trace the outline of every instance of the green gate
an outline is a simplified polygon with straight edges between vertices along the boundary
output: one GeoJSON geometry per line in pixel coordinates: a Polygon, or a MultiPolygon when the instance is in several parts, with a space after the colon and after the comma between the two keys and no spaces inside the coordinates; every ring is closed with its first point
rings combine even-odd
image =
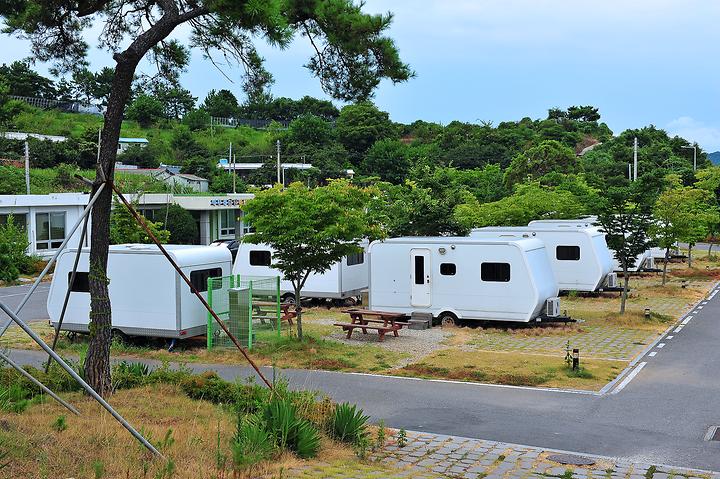
{"type": "MultiPolygon", "coordinates": [[[[230,332],[240,343],[244,347],[251,349],[258,334],[270,334],[275,333],[279,338],[281,331],[280,287],[280,277],[254,277],[234,275],[208,279],[208,303],[224,323],[230,332]]],[[[233,342],[208,312],[207,339],[207,350],[220,347],[235,347],[233,342]]]]}

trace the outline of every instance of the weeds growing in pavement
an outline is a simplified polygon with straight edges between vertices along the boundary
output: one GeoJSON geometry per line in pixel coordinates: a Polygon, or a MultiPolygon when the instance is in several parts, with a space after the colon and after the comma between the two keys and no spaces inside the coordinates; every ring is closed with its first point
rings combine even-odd
{"type": "Polygon", "coordinates": [[[401,448],[405,447],[407,444],[407,433],[404,428],[402,428],[398,431],[397,438],[397,445],[400,449],[401,448]]]}

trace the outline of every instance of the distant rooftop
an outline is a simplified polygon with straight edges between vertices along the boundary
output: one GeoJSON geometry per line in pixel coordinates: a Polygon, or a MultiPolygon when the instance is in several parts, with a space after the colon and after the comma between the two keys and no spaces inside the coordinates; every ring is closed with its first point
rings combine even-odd
{"type": "Polygon", "coordinates": [[[141,143],[145,144],[150,142],[145,138],[136,138],[124,137],[120,137],[119,140],[120,143],[141,143]]]}
{"type": "Polygon", "coordinates": [[[47,140],[55,142],[61,142],[66,140],[67,138],[63,136],[53,135],[46,135],[34,133],[20,132],[4,132],[0,134],[1,136],[7,139],[23,141],[27,140],[29,138],[33,138],[43,140],[47,140]]]}

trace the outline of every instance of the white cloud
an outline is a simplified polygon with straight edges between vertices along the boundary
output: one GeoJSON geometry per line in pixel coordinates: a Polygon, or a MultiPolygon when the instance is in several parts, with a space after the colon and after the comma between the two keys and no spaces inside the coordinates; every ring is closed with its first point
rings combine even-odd
{"type": "Polygon", "coordinates": [[[689,116],[682,116],[671,121],[666,127],[667,130],[670,134],[679,136],[696,143],[705,150],[711,152],[720,150],[720,126],[708,125],[689,116]]]}

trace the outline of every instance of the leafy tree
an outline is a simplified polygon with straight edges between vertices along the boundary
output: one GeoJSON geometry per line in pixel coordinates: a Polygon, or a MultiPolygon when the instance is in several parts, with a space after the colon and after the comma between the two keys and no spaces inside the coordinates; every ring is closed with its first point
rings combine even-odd
{"type": "Polygon", "coordinates": [[[161,84],[153,90],[153,97],[163,105],[163,116],[168,119],[173,119],[177,120],[183,117],[194,108],[197,98],[193,96],[189,90],[180,87],[161,84]]]}
{"type": "Polygon", "coordinates": [[[313,115],[329,121],[335,120],[339,116],[339,111],[330,101],[317,99],[309,96],[305,96],[298,100],[294,100],[286,97],[274,98],[267,96],[248,98],[248,101],[241,106],[239,115],[244,118],[254,119],[281,120],[290,121],[305,115],[313,115]]]}
{"type": "Polygon", "coordinates": [[[475,197],[467,197],[465,203],[458,205],[454,212],[456,221],[467,228],[490,226],[519,226],[526,225],[529,221],[539,219],[557,219],[572,218],[587,214],[587,211],[578,197],[571,192],[560,188],[544,187],[537,183],[517,185],[514,193],[510,196],[494,202],[481,204],[475,197]]]}
{"type": "Polygon", "coordinates": [[[170,144],[174,158],[178,162],[183,163],[189,159],[201,158],[204,160],[209,160],[210,154],[206,148],[198,142],[195,136],[190,132],[188,128],[181,127],[174,130],[171,139],[170,144]]]}
{"type": "Polygon", "coordinates": [[[78,69],[72,72],[72,90],[75,96],[87,103],[95,103],[102,106],[106,106],[111,91],[114,74],[114,70],[109,67],[105,67],[96,73],[94,73],[87,68],[78,69]]]}
{"type": "MultiPolygon", "coordinates": [[[[713,206],[718,206],[720,195],[720,167],[713,166],[708,168],[698,170],[695,175],[697,179],[695,187],[705,190],[711,193],[713,206]]],[[[717,221],[708,223],[709,236],[708,240],[709,244],[708,252],[708,256],[712,256],[712,249],[717,237],[720,232],[720,219],[717,221]]]]}
{"type": "Polygon", "coordinates": [[[9,86],[3,82],[3,80],[0,76],[0,128],[8,128],[12,123],[12,121],[16,116],[27,108],[26,104],[22,101],[9,98],[10,90],[9,86]]]}
{"type": "Polygon", "coordinates": [[[534,147],[529,149],[525,152],[514,157],[509,167],[506,171],[505,178],[508,185],[525,182],[528,178],[535,179],[539,178],[551,172],[561,172],[567,174],[577,173],[581,169],[576,156],[571,149],[554,140],[547,140],[534,147]]]}
{"type": "Polygon", "coordinates": [[[570,106],[567,111],[567,117],[572,120],[576,120],[586,122],[597,122],[601,117],[598,111],[598,108],[590,106],[570,106]]]}
{"type": "Polygon", "coordinates": [[[689,222],[691,219],[687,214],[689,204],[686,196],[688,187],[681,187],[679,185],[668,189],[659,196],[655,203],[653,210],[653,222],[649,230],[649,235],[652,237],[659,247],[665,249],[665,258],[663,267],[662,284],[664,286],[666,282],[666,272],[670,249],[679,241],[683,234],[690,226],[689,222]]]}
{"type": "MultiPolygon", "coordinates": [[[[316,51],[307,66],[319,79],[326,93],[347,102],[368,99],[383,77],[395,82],[407,81],[414,73],[400,59],[393,41],[385,35],[393,15],[369,15],[362,12],[362,6],[349,0],[261,2],[204,1],[182,2],[175,0],[160,0],[155,3],[139,3],[133,0],[53,3],[50,9],[43,0],[25,0],[0,3],[0,10],[5,32],[30,39],[33,57],[40,61],[54,61],[58,71],[69,71],[86,65],[86,55],[89,47],[82,33],[99,21],[104,25],[99,39],[101,47],[112,52],[115,73],[104,119],[99,162],[104,175],[97,175],[97,187],[102,178],[113,181],[117,147],[124,110],[130,95],[137,66],[151,50],[168,46],[168,38],[177,27],[187,25],[191,31],[193,45],[209,57],[219,52],[224,58],[246,66],[246,91],[256,90],[268,83],[268,74],[253,42],[260,38],[274,46],[288,46],[296,33],[301,32],[310,39],[316,51]]],[[[106,188],[93,208],[90,265],[97,273],[90,280],[91,334],[84,372],[87,381],[103,396],[111,391],[109,355],[111,317],[106,275],[112,191],[106,188]]]]}
{"type": "Polygon", "coordinates": [[[205,110],[201,109],[192,109],[185,114],[183,118],[183,123],[188,126],[191,131],[196,131],[203,130],[209,127],[211,121],[210,116],[205,110]]]}
{"type": "MultiPolygon", "coordinates": [[[[137,222],[126,207],[115,198],[113,209],[110,218],[110,238],[111,244],[147,244],[152,243],[152,240],[137,222]]],[[[170,236],[170,232],[162,228],[162,222],[153,222],[146,219],[145,222],[148,226],[150,230],[161,243],[168,243],[170,236]]],[[[133,202],[133,207],[137,209],[139,198],[133,202]]]]}
{"type": "Polygon", "coordinates": [[[39,74],[30,68],[29,63],[21,61],[16,61],[8,65],[4,64],[0,66],[0,83],[4,83],[8,86],[10,95],[51,99],[57,99],[57,94],[53,81],[39,74]]]}
{"type": "Polygon", "coordinates": [[[26,261],[27,257],[26,252],[29,245],[28,237],[26,231],[15,224],[13,215],[8,215],[6,223],[0,224],[0,280],[7,282],[11,282],[18,279],[20,272],[20,268],[26,261]]]}
{"type": "MultiPolygon", "coordinates": [[[[217,169],[217,171],[214,175],[210,177],[209,191],[216,193],[233,193],[233,175],[230,173],[220,169],[217,169]]],[[[235,179],[235,192],[240,193],[244,193],[248,191],[248,187],[244,180],[238,176],[235,179]]]]}
{"type": "Polygon", "coordinates": [[[293,183],[285,189],[278,186],[259,193],[244,208],[246,221],[254,226],[255,232],[245,237],[252,243],[266,243],[275,250],[273,266],[282,272],[283,276],[293,284],[296,301],[298,339],[303,340],[301,297],[302,290],[310,274],[324,272],[343,257],[359,251],[359,242],[365,238],[376,238],[380,233],[371,223],[365,209],[370,199],[370,192],[351,185],[347,180],[333,180],[327,186],[309,189],[300,183],[293,183]]]}
{"type": "Polygon", "coordinates": [[[198,236],[198,227],[194,217],[189,211],[176,204],[172,204],[157,211],[156,218],[162,219],[163,228],[169,231],[169,242],[173,244],[196,244],[198,236]]]}
{"type": "Polygon", "coordinates": [[[297,144],[319,146],[323,146],[329,144],[333,139],[333,131],[330,123],[322,118],[311,114],[304,114],[291,121],[289,125],[286,137],[286,141],[291,144],[297,144]]]}
{"type": "Polygon", "coordinates": [[[135,165],[141,168],[157,168],[160,164],[157,153],[151,143],[150,145],[143,146],[137,145],[132,145],[129,147],[121,154],[116,158],[122,163],[130,165],[135,165]]]}
{"type": "Polygon", "coordinates": [[[164,114],[164,106],[159,100],[148,95],[140,95],[133,101],[127,109],[127,116],[129,119],[137,121],[142,127],[147,128],[162,118],[164,114]]]}
{"type": "Polygon", "coordinates": [[[598,223],[606,234],[606,241],[623,270],[623,291],[621,297],[620,314],[624,314],[627,297],[629,278],[629,267],[635,263],[637,257],[648,249],[652,245],[648,234],[652,220],[646,192],[641,190],[636,183],[628,187],[612,187],[606,193],[598,215],[598,223]]]}
{"type": "Polygon", "coordinates": [[[4,166],[0,165],[0,195],[11,195],[22,194],[25,190],[25,186],[24,175],[22,169],[11,166],[4,166]]]}
{"type": "Polygon", "coordinates": [[[207,95],[200,108],[204,109],[210,117],[230,118],[236,118],[239,110],[238,101],[234,94],[228,90],[222,89],[218,91],[212,89],[207,95]]]}
{"type": "Polygon", "coordinates": [[[407,147],[400,140],[388,139],[379,140],[372,145],[366,154],[362,166],[363,173],[367,175],[377,176],[382,180],[397,184],[402,182],[407,175],[410,165],[410,161],[408,157],[407,147]]]}
{"type": "Polygon", "coordinates": [[[365,101],[343,107],[336,122],[336,134],[339,141],[350,151],[364,153],[377,141],[381,139],[394,137],[396,133],[388,113],[380,110],[371,102],[365,101]]]}

